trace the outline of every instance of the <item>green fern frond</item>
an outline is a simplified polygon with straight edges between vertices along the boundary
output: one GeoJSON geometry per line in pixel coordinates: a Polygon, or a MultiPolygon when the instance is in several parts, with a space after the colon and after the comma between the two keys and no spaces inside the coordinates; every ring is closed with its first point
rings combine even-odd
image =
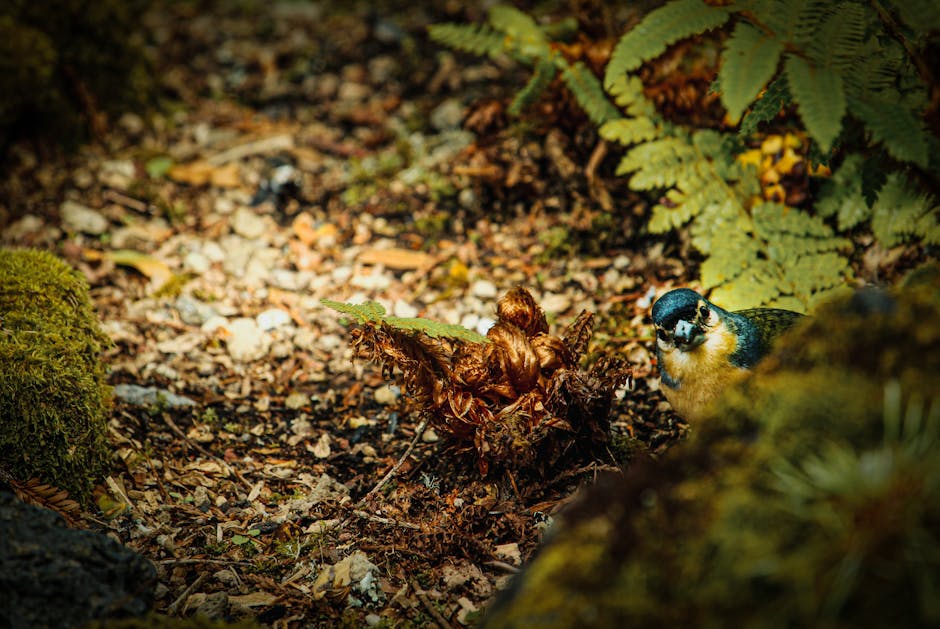
{"type": "Polygon", "coordinates": [[[856,100],[852,99],[850,103],[852,113],[863,122],[875,141],[882,143],[889,153],[898,160],[912,162],[924,168],[928,167],[928,155],[927,134],[922,120],[901,103],[856,100]]]}
{"type": "Polygon", "coordinates": [[[387,325],[393,328],[421,333],[433,338],[453,338],[472,343],[489,343],[488,339],[474,331],[458,325],[443,323],[421,318],[404,318],[386,315],[386,310],[380,303],[373,301],[368,301],[361,304],[352,304],[321,299],[321,304],[339,312],[351,316],[359,323],[382,325],[387,325]]]}
{"type": "Polygon", "coordinates": [[[718,76],[721,88],[721,99],[731,119],[737,121],[744,111],[757,96],[760,91],[775,74],[780,56],[783,50],[783,42],[742,21],[738,23],[731,37],[726,41],[720,70],[718,76]]]}
{"type": "Polygon", "coordinates": [[[378,323],[382,321],[386,314],[386,308],[379,303],[374,301],[367,301],[361,304],[352,304],[324,299],[321,299],[321,304],[343,314],[349,315],[355,319],[358,323],[378,323]]]}
{"type": "Polygon", "coordinates": [[[519,116],[528,107],[538,100],[557,75],[557,68],[551,60],[541,59],[536,63],[534,73],[522,90],[516,95],[507,110],[508,115],[519,116]]]}
{"type": "Polygon", "coordinates": [[[493,30],[485,24],[477,25],[464,25],[448,23],[429,25],[428,33],[431,40],[448,47],[480,56],[496,57],[507,52],[505,46],[505,36],[493,30]]]}
{"type": "Polygon", "coordinates": [[[819,145],[824,152],[828,152],[833,142],[841,130],[843,117],[846,110],[846,98],[843,89],[841,76],[828,67],[810,65],[803,59],[792,54],[787,56],[785,66],[788,85],[796,103],[803,122],[811,136],[819,145]]]}
{"type": "Polygon", "coordinates": [[[674,186],[679,181],[683,181],[696,176],[695,166],[699,158],[699,154],[691,143],[675,136],[667,136],[637,146],[624,155],[617,168],[616,174],[623,175],[633,172],[629,183],[633,190],[649,190],[674,186]]]}
{"type": "Polygon", "coordinates": [[[922,36],[935,31],[940,31],[940,11],[935,0],[894,0],[892,4],[906,26],[916,33],[922,36]]]}
{"type": "Polygon", "coordinates": [[[644,117],[652,119],[659,117],[654,105],[646,97],[644,93],[644,87],[640,78],[634,75],[622,75],[614,80],[607,90],[617,105],[629,115],[638,118],[644,117]]]}
{"type": "Polygon", "coordinates": [[[535,59],[546,58],[550,55],[550,47],[548,38],[532,17],[510,5],[496,5],[489,9],[488,16],[490,25],[497,31],[504,33],[511,42],[511,46],[514,52],[525,59],[531,60],[535,59]]]}
{"type": "MultiPolygon", "coordinates": [[[[610,103],[597,78],[585,64],[579,61],[572,65],[562,62],[562,77],[565,83],[592,122],[599,126],[607,122],[621,117],[620,112],[610,103]]],[[[558,60],[564,62],[563,58],[558,60]]]]}
{"type": "Polygon", "coordinates": [[[899,173],[891,173],[871,209],[872,217],[872,231],[880,243],[887,247],[892,247],[916,238],[924,238],[930,241],[935,241],[938,228],[938,209],[934,200],[924,194],[917,192],[899,173]]]}
{"type": "Polygon", "coordinates": [[[659,55],[672,43],[684,38],[715,28],[725,23],[730,15],[729,8],[706,5],[702,0],[675,0],[647,14],[642,21],[620,39],[613,52],[605,72],[604,85],[609,90],[616,80],[627,73],[639,68],[642,63],[659,55]]]}
{"type": "Polygon", "coordinates": [[[820,218],[799,210],[772,203],[759,203],[751,209],[751,230],[737,230],[727,243],[715,248],[702,265],[701,274],[703,287],[714,288],[711,297],[735,309],[764,305],[786,308],[806,312],[834,291],[842,289],[850,272],[848,261],[839,251],[849,249],[850,241],[836,236],[820,218]]]}
{"type": "Polygon", "coordinates": [[[756,132],[760,124],[774,119],[792,99],[788,90],[785,77],[781,74],[769,84],[764,92],[747,113],[740,124],[739,135],[748,136],[756,132]]]}
{"type": "Polygon", "coordinates": [[[839,232],[847,232],[871,217],[871,211],[863,196],[861,174],[863,160],[861,155],[854,154],[847,157],[841,166],[822,187],[814,209],[820,217],[829,217],[836,216],[839,232]]]}
{"type": "Polygon", "coordinates": [[[603,139],[627,146],[650,140],[658,136],[662,130],[650,117],[637,117],[635,118],[620,118],[606,122],[599,130],[599,134],[603,139]]]}

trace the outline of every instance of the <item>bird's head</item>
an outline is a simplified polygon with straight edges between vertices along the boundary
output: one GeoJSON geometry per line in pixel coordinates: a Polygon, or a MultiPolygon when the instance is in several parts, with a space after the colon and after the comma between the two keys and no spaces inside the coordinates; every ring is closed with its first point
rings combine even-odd
{"type": "Polygon", "coordinates": [[[665,352],[675,349],[685,352],[692,351],[706,340],[707,330],[717,322],[717,313],[712,305],[703,297],[691,289],[677,289],[667,293],[655,302],[652,309],[652,317],[656,330],[658,347],[665,352]]]}

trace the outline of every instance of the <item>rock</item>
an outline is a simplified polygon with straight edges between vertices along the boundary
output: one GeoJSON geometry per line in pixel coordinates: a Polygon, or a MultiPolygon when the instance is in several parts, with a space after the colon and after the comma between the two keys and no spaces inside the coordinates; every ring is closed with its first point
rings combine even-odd
{"type": "Polygon", "coordinates": [[[540,301],[540,306],[546,313],[562,313],[569,309],[571,305],[571,298],[564,294],[558,294],[546,293],[540,301]]]}
{"type": "Polygon", "coordinates": [[[298,392],[293,392],[286,397],[284,401],[285,407],[291,410],[298,410],[309,403],[310,403],[310,396],[306,394],[298,392]]]}
{"type": "Polygon", "coordinates": [[[106,186],[120,190],[125,190],[129,187],[136,177],[136,168],[132,160],[110,160],[103,162],[101,170],[99,174],[99,181],[106,186]]]}
{"type": "Polygon", "coordinates": [[[291,315],[285,310],[278,308],[272,308],[262,312],[256,316],[256,321],[259,328],[264,331],[272,330],[282,326],[290,324],[292,320],[291,315]]]}
{"type": "Polygon", "coordinates": [[[97,211],[91,208],[70,200],[65,200],[60,207],[60,215],[64,226],[70,230],[76,232],[81,232],[93,235],[100,235],[107,231],[109,227],[109,221],[101,214],[97,211]]]}
{"type": "Polygon", "coordinates": [[[418,309],[403,299],[396,299],[393,305],[392,311],[395,316],[406,318],[418,317],[418,309]]]}
{"type": "Polygon", "coordinates": [[[394,403],[401,396],[401,391],[398,386],[390,385],[384,385],[377,388],[374,393],[374,399],[379,404],[386,405],[394,403]]]}
{"type": "Polygon", "coordinates": [[[14,628],[43,627],[81,627],[93,620],[145,615],[153,604],[156,581],[156,570],[151,562],[103,534],[67,528],[61,518],[52,511],[25,504],[10,493],[0,491],[0,592],[0,626],[14,628]]]}
{"type": "Polygon", "coordinates": [[[245,238],[252,239],[260,238],[266,231],[267,227],[263,218],[259,216],[249,208],[242,206],[237,209],[233,215],[231,225],[234,232],[239,235],[245,238]]]}
{"type": "Polygon", "coordinates": [[[44,222],[39,216],[28,214],[18,220],[10,224],[4,231],[4,239],[10,242],[15,242],[20,241],[28,235],[38,233],[44,226],[44,222]]]}
{"type": "Polygon", "coordinates": [[[384,594],[380,586],[378,578],[378,567],[370,561],[365,553],[361,551],[354,551],[353,553],[332,566],[324,566],[318,575],[313,587],[315,600],[322,599],[325,595],[349,590],[351,596],[361,596],[374,603],[384,598],[384,594]]]}
{"type": "Polygon", "coordinates": [[[146,387],[134,384],[118,384],[113,387],[114,395],[121,401],[134,406],[145,407],[162,406],[166,408],[183,408],[196,406],[196,402],[189,398],[175,394],[165,390],[154,387],[146,387]]]}
{"type": "Polygon", "coordinates": [[[451,98],[444,101],[433,110],[430,115],[430,123],[432,127],[439,131],[455,130],[459,129],[465,114],[465,107],[456,99],[451,98]]]}
{"type": "Polygon", "coordinates": [[[189,325],[201,326],[218,314],[215,308],[195,298],[185,295],[181,295],[174,304],[183,322],[189,325]]]}
{"type": "Polygon", "coordinates": [[[206,595],[204,600],[195,608],[195,614],[206,618],[210,620],[219,620],[223,619],[228,615],[230,606],[229,596],[224,590],[206,595]]]}
{"type": "Polygon", "coordinates": [[[196,274],[201,275],[208,271],[211,267],[211,262],[204,254],[194,251],[190,251],[183,259],[183,267],[187,270],[191,271],[196,274]]]}
{"type": "Polygon", "coordinates": [[[496,297],[498,293],[498,290],[495,284],[489,280],[481,279],[473,282],[470,288],[471,294],[482,299],[491,299],[496,297]]]}
{"type": "Polygon", "coordinates": [[[226,340],[228,352],[231,357],[238,361],[248,362],[261,359],[267,354],[270,344],[270,338],[258,326],[254,318],[242,318],[231,321],[227,326],[229,334],[226,340]]]}

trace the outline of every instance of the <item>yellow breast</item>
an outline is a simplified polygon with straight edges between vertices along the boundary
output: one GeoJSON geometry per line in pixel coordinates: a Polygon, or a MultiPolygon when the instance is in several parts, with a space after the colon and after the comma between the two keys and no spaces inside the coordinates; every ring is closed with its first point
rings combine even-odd
{"type": "Polygon", "coordinates": [[[744,378],[749,371],[732,365],[729,359],[737,346],[737,338],[722,322],[709,330],[705,343],[687,352],[674,348],[661,350],[661,368],[667,372],[672,380],[678,383],[676,387],[670,387],[664,379],[662,383],[662,390],[675,411],[687,421],[698,421],[706,415],[709,406],[728,387],[744,378]]]}

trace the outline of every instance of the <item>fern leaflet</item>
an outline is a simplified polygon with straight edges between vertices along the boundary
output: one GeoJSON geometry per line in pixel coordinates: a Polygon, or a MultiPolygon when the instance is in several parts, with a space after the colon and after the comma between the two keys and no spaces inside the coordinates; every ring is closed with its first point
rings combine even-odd
{"type": "Polygon", "coordinates": [[[434,41],[451,48],[481,56],[495,57],[506,52],[504,45],[505,37],[501,34],[494,31],[485,24],[477,25],[463,25],[448,23],[432,25],[428,27],[429,37],[434,41]]]}
{"type": "Polygon", "coordinates": [[[721,97],[731,119],[735,121],[739,120],[744,111],[770,79],[774,76],[783,47],[783,42],[773,37],[764,34],[756,28],[743,21],[738,23],[731,37],[727,40],[718,77],[721,85],[721,97]]]}
{"type": "Polygon", "coordinates": [[[620,112],[611,104],[603,90],[596,76],[581,61],[571,65],[561,59],[563,63],[562,76],[566,84],[592,122],[599,126],[611,120],[617,119],[621,116],[620,112]]]}
{"type": "Polygon", "coordinates": [[[640,67],[643,62],[659,55],[672,43],[684,38],[721,26],[730,16],[729,8],[706,5],[702,0],[674,0],[646,15],[642,21],[620,39],[613,52],[605,72],[604,85],[608,90],[618,78],[640,67]]]}
{"type": "Polygon", "coordinates": [[[785,67],[789,89],[797,104],[800,115],[808,131],[824,152],[828,152],[833,142],[840,132],[842,118],[846,110],[846,99],[843,89],[841,76],[828,67],[820,66],[812,66],[803,59],[794,55],[788,55],[785,62],[785,67]]]}
{"type": "Polygon", "coordinates": [[[535,64],[535,71],[521,91],[516,95],[507,110],[507,113],[513,116],[519,116],[525,109],[538,100],[558,73],[555,65],[551,60],[541,59],[535,64]]]}
{"type": "Polygon", "coordinates": [[[362,304],[352,304],[321,299],[323,305],[339,312],[352,316],[361,324],[386,325],[399,330],[418,332],[433,338],[453,338],[472,343],[489,343],[488,339],[474,331],[455,324],[448,324],[422,318],[404,318],[386,315],[386,309],[380,303],[373,301],[368,301],[362,304]]]}

